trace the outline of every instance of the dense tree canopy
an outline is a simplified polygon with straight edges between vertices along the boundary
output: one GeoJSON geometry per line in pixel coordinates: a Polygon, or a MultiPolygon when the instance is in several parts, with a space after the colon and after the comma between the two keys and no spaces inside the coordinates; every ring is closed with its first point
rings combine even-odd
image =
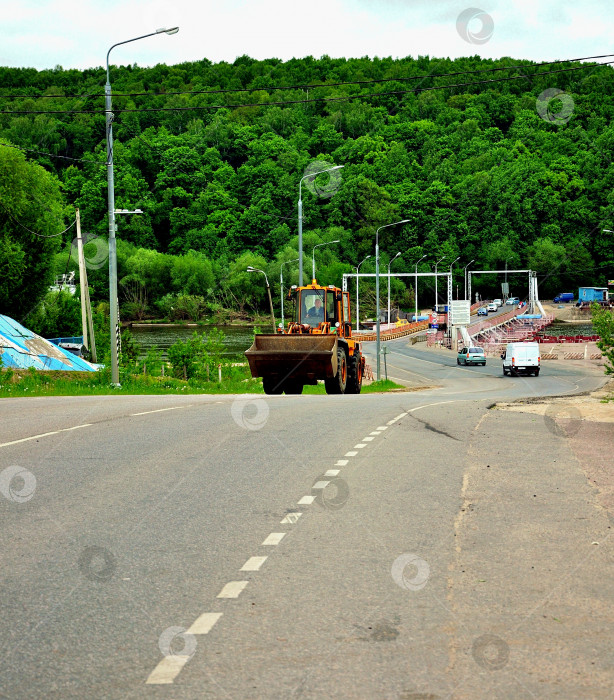
{"type": "MultiPolygon", "coordinates": [[[[468,59],[305,59],[255,61],[244,55],[232,64],[200,62],[150,68],[113,67],[116,207],[143,210],[144,215],[120,218],[118,238],[127,245],[119,265],[127,304],[146,291],[148,305],[168,294],[181,292],[245,310],[267,307],[262,282],[244,273],[245,264],[265,267],[276,284],[280,262],[297,256],[296,221],[299,180],[313,163],[344,165],[338,180],[303,181],[305,274],[309,278],[313,244],[338,239],[342,243],[317,251],[320,273],[337,275],[321,281],[340,283],[339,274],[373,253],[375,228],[405,218],[409,223],[381,232],[382,261],[401,251],[400,270],[413,271],[413,263],[425,253],[424,271],[445,254],[449,263],[460,255],[457,271],[473,258],[475,267],[530,267],[538,272],[543,297],[584,284],[601,284],[614,273],[614,226],[614,72],[611,67],[569,63],[538,68],[525,61],[468,59]],[[552,87],[566,92],[573,101],[549,100],[542,93],[552,87]],[[474,74],[437,77],[465,70],[474,74]],[[548,74],[549,70],[580,69],[548,74]]],[[[28,162],[15,150],[0,146],[1,211],[0,260],[3,276],[16,290],[34,285],[36,297],[49,281],[39,262],[54,251],[52,239],[34,239],[16,220],[43,233],[62,229],[62,203],[79,208],[87,232],[106,236],[106,186],[102,68],[82,71],[0,68],[0,141],[27,149],[28,162]],[[26,181],[19,197],[13,192],[26,181]]],[[[498,292],[495,276],[475,278],[484,294],[498,292]]],[[[95,289],[103,294],[106,271],[92,272],[95,289]]],[[[296,266],[287,265],[288,280],[296,281],[296,266]]],[[[4,292],[0,305],[17,313],[4,292]]],[[[524,297],[524,281],[510,291],[524,297]]]]}

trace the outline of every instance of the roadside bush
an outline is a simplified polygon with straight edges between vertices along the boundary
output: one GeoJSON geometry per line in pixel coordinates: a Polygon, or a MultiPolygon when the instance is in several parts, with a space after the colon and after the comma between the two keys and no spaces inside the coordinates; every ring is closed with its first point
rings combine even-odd
{"type": "Polygon", "coordinates": [[[601,350],[606,360],[605,370],[606,374],[614,374],[614,315],[611,311],[602,308],[597,304],[591,304],[593,326],[596,332],[601,337],[596,346],[601,350]]]}
{"type": "Polygon", "coordinates": [[[180,340],[168,348],[168,355],[172,368],[173,376],[186,380],[194,378],[208,381],[217,379],[217,365],[222,363],[222,354],[224,347],[224,333],[214,328],[208,335],[195,332],[192,337],[184,341],[180,340]]]}

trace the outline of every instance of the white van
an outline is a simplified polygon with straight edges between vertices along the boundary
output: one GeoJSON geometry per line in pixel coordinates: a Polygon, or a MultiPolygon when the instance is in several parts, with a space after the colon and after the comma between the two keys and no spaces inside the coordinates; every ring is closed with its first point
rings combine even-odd
{"type": "Polygon", "coordinates": [[[522,374],[538,376],[540,371],[540,350],[539,343],[535,342],[521,342],[519,343],[508,343],[504,352],[501,356],[503,363],[503,374],[515,376],[522,374]]]}

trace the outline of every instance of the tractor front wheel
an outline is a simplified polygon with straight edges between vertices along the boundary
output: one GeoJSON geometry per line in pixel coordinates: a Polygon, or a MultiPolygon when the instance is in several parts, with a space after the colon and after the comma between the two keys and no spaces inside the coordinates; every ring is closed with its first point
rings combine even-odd
{"type": "Polygon", "coordinates": [[[345,352],[342,348],[337,348],[337,373],[334,377],[325,379],[325,388],[327,394],[342,394],[346,392],[347,378],[347,360],[345,352]]]}
{"type": "Polygon", "coordinates": [[[283,390],[283,384],[279,378],[275,376],[266,376],[262,378],[264,392],[268,395],[280,395],[283,390]]]}
{"type": "Polygon", "coordinates": [[[285,394],[302,394],[304,386],[303,382],[296,380],[286,380],[284,387],[285,394]]]}

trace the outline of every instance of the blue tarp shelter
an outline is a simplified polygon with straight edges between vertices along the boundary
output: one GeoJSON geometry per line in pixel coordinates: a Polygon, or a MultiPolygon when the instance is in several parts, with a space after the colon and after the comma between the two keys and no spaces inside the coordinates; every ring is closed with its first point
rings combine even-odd
{"type": "Polygon", "coordinates": [[[16,321],[5,315],[0,315],[0,354],[3,366],[16,369],[25,369],[31,367],[41,370],[97,371],[99,367],[79,357],[41,337],[26,328],[16,321]]]}

